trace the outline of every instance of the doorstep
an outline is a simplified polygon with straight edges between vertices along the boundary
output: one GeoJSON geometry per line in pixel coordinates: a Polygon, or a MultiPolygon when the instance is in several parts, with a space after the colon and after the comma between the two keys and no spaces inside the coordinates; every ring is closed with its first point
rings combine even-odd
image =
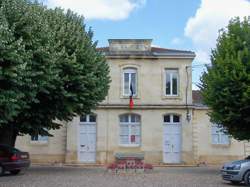
{"type": "MultiPolygon", "coordinates": [[[[66,167],[91,167],[89,168],[94,167],[92,168],[97,167],[97,168],[100,167],[105,167],[109,164],[103,164],[87,163],[76,163],[72,164],[58,163],[33,163],[30,165],[35,166],[49,166],[66,167]]],[[[166,164],[160,163],[162,164],[153,164],[152,163],[153,167],[159,168],[168,167],[200,167],[200,165],[198,164],[166,164]]]]}
{"type": "Polygon", "coordinates": [[[106,165],[105,164],[101,164],[89,163],[76,163],[74,164],[63,164],[64,166],[73,167],[105,167],[106,165]]]}
{"type": "Polygon", "coordinates": [[[199,165],[197,164],[165,164],[161,163],[163,164],[153,164],[153,167],[199,167],[199,165]]]}
{"type": "Polygon", "coordinates": [[[103,167],[106,165],[102,164],[86,163],[87,164],[79,163],[70,164],[60,163],[33,163],[30,165],[35,166],[48,166],[63,167],[103,167]]]}

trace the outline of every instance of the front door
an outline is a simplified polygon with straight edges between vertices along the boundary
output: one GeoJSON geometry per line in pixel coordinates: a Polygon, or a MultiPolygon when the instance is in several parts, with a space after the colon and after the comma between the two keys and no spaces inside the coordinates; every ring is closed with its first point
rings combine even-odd
{"type": "Polygon", "coordinates": [[[90,122],[89,120],[90,118],[88,114],[86,117],[86,121],[82,122],[80,122],[79,137],[79,160],[80,162],[89,163],[93,163],[95,162],[96,154],[96,122],[90,122]]]}
{"type": "Polygon", "coordinates": [[[180,123],[166,123],[168,124],[164,124],[164,128],[163,143],[163,159],[164,163],[180,163],[181,161],[181,127],[180,123]]]}

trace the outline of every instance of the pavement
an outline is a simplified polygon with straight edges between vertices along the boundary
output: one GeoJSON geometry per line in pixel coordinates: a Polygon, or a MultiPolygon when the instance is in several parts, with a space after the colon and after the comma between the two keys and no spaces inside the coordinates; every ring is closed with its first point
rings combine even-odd
{"type": "MultiPolygon", "coordinates": [[[[84,168],[64,166],[32,166],[32,167],[16,176],[8,174],[0,177],[0,187],[216,187],[225,186],[229,187],[233,185],[222,180],[220,174],[220,167],[167,167],[155,168],[151,171],[137,173],[131,172],[121,172],[117,174],[111,172],[107,172],[105,168],[89,167],[84,168]]],[[[243,184],[238,186],[244,186],[243,184]]]]}

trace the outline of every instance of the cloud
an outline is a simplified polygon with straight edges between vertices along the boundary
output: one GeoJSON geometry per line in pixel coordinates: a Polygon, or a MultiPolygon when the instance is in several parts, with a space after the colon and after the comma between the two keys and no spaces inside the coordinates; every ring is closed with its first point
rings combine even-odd
{"type": "Polygon", "coordinates": [[[46,4],[50,7],[54,8],[55,7],[61,7],[65,9],[70,9],[82,15],[87,19],[101,19],[116,20],[120,20],[128,18],[132,11],[142,6],[146,3],[146,0],[45,0],[45,4],[46,4]]]}
{"type": "Polygon", "coordinates": [[[174,45],[179,45],[183,43],[183,40],[181,38],[177,37],[176,37],[172,39],[171,44],[174,45]]]}
{"type": "Polygon", "coordinates": [[[197,10],[195,16],[191,17],[188,21],[185,28],[185,36],[189,37],[192,41],[194,46],[197,53],[197,57],[196,60],[205,63],[209,62],[209,57],[212,48],[214,48],[216,44],[216,40],[218,36],[218,31],[222,28],[226,27],[230,19],[236,16],[242,17],[250,15],[250,1],[246,0],[202,0],[200,6],[197,10]]]}
{"type": "Polygon", "coordinates": [[[161,46],[153,44],[151,44],[151,47],[160,48],[161,46]]]}

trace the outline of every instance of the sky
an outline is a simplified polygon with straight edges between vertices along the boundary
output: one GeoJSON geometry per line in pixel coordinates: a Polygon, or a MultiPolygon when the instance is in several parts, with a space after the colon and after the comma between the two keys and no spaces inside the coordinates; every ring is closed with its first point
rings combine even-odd
{"type": "Polygon", "coordinates": [[[193,63],[193,89],[198,89],[199,78],[204,70],[204,64],[209,64],[211,51],[216,45],[216,40],[220,29],[225,28],[231,18],[238,16],[242,18],[245,16],[250,16],[250,0],[163,0],[44,0],[44,4],[52,8],[57,7],[61,7],[65,9],[70,9],[85,17],[85,22],[86,26],[94,31],[94,40],[98,42],[98,47],[108,46],[108,39],[117,38],[134,38],[153,39],[153,44],[160,47],[195,51],[196,57],[193,63]]]}

